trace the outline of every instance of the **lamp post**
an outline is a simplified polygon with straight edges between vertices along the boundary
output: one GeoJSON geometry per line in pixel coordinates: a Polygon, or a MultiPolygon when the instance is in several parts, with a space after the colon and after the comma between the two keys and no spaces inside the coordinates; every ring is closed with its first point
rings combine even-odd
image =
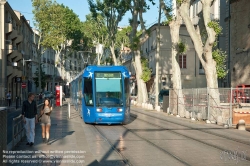
{"type": "Polygon", "coordinates": [[[86,67],[86,64],[88,64],[90,56],[89,53],[86,59],[85,61],[84,54],[85,52],[90,53],[92,53],[92,51],[79,51],[77,52],[82,54],[81,55],[83,61],[85,65],[84,67],[86,67]]]}
{"type": "MultiPolygon", "coordinates": [[[[22,83],[24,80],[27,81],[25,80],[26,72],[24,72],[25,62],[31,62],[32,60],[31,59],[25,60],[24,58],[22,59],[23,65],[23,69],[22,73],[23,71],[22,83]]],[[[23,92],[22,91],[22,87],[21,89],[21,93],[22,95],[21,100],[25,99],[23,98],[25,97],[23,92]]],[[[27,85],[26,84],[26,86],[27,86],[27,85]]]]}

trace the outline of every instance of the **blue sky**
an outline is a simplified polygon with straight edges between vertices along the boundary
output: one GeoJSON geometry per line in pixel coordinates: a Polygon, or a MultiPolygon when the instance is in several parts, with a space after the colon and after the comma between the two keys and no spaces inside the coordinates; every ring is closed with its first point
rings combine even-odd
{"type": "MultiPolygon", "coordinates": [[[[84,21],[85,20],[85,16],[90,13],[89,11],[89,7],[87,1],[88,0],[56,0],[57,2],[61,4],[62,3],[66,6],[67,6],[75,12],[79,17],[81,21],[84,21]]],[[[7,0],[13,10],[16,10],[20,12],[24,15],[27,20],[30,20],[30,24],[33,28],[33,23],[32,4],[31,0],[7,0]]],[[[151,9],[146,13],[144,15],[144,20],[146,21],[146,25],[150,27],[153,23],[157,23],[158,13],[158,0],[156,0],[157,4],[153,6],[154,5],[151,5],[151,9]]],[[[120,27],[128,26],[128,19],[130,18],[131,14],[130,12],[127,12],[123,19],[119,24],[120,27]]]]}

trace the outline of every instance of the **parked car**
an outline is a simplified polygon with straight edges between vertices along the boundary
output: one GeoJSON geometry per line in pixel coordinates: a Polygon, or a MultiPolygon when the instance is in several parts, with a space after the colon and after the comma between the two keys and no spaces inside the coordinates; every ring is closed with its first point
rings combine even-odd
{"type": "MultiPolygon", "coordinates": [[[[163,89],[161,90],[160,91],[158,97],[158,103],[162,110],[163,106],[163,96],[169,96],[169,90],[167,89],[163,89]]],[[[150,95],[149,100],[150,104],[154,105],[152,106],[155,107],[155,96],[154,95],[150,95]]]]}
{"type": "Polygon", "coordinates": [[[43,94],[43,98],[47,98],[51,99],[55,97],[54,96],[53,93],[49,91],[45,91],[43,94]]]}

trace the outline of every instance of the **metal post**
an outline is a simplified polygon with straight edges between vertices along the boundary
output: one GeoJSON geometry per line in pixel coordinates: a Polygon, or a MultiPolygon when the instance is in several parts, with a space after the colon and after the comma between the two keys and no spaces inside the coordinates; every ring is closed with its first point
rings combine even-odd
{"type": "Polygon", "coordinates": [[[228,121],[229,125],[228,123],[229,127],[232,127],[232,110],[233,112],[232,107],[232,98],[233,100],[232,96],[233,98],[232,94],[233,96],[232,86],[230,89],[230,104],[229,102],[230,106],[229,112],[230,110],[229,115],[229,123],[228,121]]]}
{"type": "Polygon", "coordinates": [[[210,98],[209,91],[210,93],[209,88],[209,87],[207,87],[207,118],[209,122],[210,120],[210,98]]]}
{"type": "Polygon", "coordinates": [[[176,109],[177,107],[177,113],[176,117],[180,117],[179,112],[179,89],[177,89],[177,104],[176,109]]]}
{"type": "Polygon", "coordinates": [[[12,148],[13,150],[15,143],[14,145],[15,142],[15,138],[14,140],[15,131],[14,133],[15,127],[14,128],[15,124],[15,120],[14,119],[16,118],[13,118],[12,123],[12,148]]]}
{"type": "Polygon", "coordinates": [[[68,102],[68,117],[70,120],[70,102],[68,102]]]}
{"type": "Polygon", "coordinates": [[[195,120],[195,119],[194,116],[195,118],[194,113],[194,89],[192,87],[192,108],[193,108],[191,120],[195,120]]]}

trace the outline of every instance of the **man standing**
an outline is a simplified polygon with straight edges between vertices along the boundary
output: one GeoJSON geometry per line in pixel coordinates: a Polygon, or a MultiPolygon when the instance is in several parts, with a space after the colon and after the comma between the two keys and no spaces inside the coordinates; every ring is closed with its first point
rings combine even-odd
{"type": "Polygon", "coordinates": [[[9,91],[6,96],[7,101],[8,103],[8,107],[12,106],[11,105],[11,91],[9,91]]]}
{"type": "Polygon", "coordinates": [[[28,145],[32,146],[34,144],[35,130],[35,123],[39,122],[38,121],[37,116],[37,106],[35,100],[34,102],[34,97],[35,97],[34,93],[29,93],[28,96],[28,100],[26,100],[23,102],[22,109],[22,113],[23,121],[25,124],[26,133],[27,141],[28,141],[26,145],[28,145]]]}

